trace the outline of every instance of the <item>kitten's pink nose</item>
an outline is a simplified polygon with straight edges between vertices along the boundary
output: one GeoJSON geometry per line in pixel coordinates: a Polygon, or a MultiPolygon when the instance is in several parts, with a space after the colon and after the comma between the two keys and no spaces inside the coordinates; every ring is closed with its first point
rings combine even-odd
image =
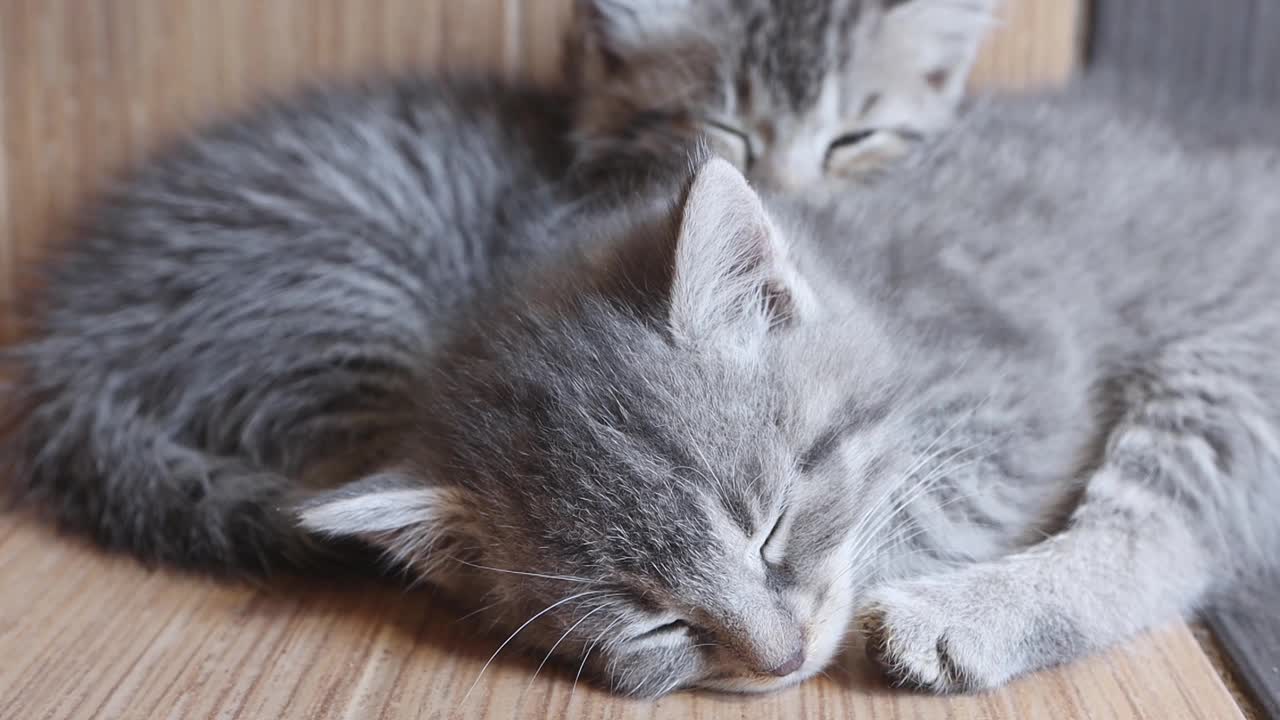
{"type": "Polygon", "coordinates": [[[801,668],[805,660],[805,655],[803,647],[800,647],[785,661],[768,671],[768,674],[780,677],[785,677],[795,672],[801,668]]]}

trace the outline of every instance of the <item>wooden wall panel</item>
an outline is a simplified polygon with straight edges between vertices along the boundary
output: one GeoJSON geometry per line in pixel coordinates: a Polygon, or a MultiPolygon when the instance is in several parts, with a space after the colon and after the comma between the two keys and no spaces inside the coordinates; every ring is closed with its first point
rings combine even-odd
{"type": "MultiPolygon", "coordinates": [[[[493,67],[551,81],[558,72],[558,37],[570,12],[572,0],[0,0],[0,279],[0,305],[9,308],[18,291],[22,261],[65,232],[74,209],[109,176],[167,137],[216,113],[229,111],[264,93],[282,91],[302,81],[405,67],[493,67]]],[[[1016,87],[1064,79],[1075,63],[1079,0],[1006,0],[1005,20],[981,60],[976,79],[982,85],[1016,87]]]]}
{"type": "Polygon", "coordinates": [[[1068,80],[1079,65],[1084,43],[1085,13],[1086,0],[1003,0],[1004,4],[990,39],[979,58],[973,74],[974,84],[988,88],[1023,89],[1063,83],[1068,80]]]}

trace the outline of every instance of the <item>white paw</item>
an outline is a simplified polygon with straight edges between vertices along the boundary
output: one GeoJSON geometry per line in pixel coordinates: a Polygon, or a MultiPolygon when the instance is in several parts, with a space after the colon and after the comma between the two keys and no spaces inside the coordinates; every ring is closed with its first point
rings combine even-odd
{"type": "Polygon", "coordinates": [[[917,582],[883,588],[872,593],[857,618],[857,625],[865,637],[868,656],[894,683],[940,693],[951,693],[982,690],[999,686],[1018,672],[1018,658],[1006,650],[1001,639],[1008,622],[990,614],[995,609],[966,605],[963,593],[957,593],[954,587],[917,582]]]}

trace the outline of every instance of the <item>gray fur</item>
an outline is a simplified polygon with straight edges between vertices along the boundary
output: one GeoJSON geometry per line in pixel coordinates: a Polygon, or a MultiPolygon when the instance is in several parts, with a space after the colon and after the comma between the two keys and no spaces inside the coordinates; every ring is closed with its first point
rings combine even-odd
{"type": "Polygon", "coordinates": [[[50,504],[63,524],[89,529],[100,542],[155,560],[205,567],[259,569],[310,561],[312,554],[287,509],[300,475],[317,476],[312,485],[378,460],[381,442],[409,416],[405,402],[425,384],[423,364],[466,303],[504,283],[505,270],[557,242],[547,234],[552,183],[562,169],[563,103],[551,95],[479,82],[448,85],[414,80],[367,89],[320,91],[214,128],[164,154],[101,202],[72,243],[48,264],[45,288],[29,309],[32,340],[9,354],[24,370],[8,405],[19,413],[9,445],[21,492],[50,504]],[[325,468],[337,459],[352,467],[325,468]]]}
{"type": "Polygon", "coordinates": [[[628,694],[656,695],[689,685],[759,692],[807,679],[833,659],[856,619],[874,656],[898,679],[942,692],[995,686],[1018,674],[1090,653],[1195,607],[1278,557],[1280,382],[1271,353],[1280,338],[1278,151],[1232,143],[1205,147],[1086,91],[1058,98],[988,101],[883,182],[832,207],[755,193],[727,163],[703,159],[634,193],[583,204],[556,158],[564,120],[534,113],[555,98],[487,85],[417,82],[322,94],[216,129],[171,152],[106,201],[75,243],[53,262],[29,343],[12,353],[21,369],[5,451],[21,496],[52,509],[64,523],[151,560],[247,570],[309,561],[338,538],[379,548],[391,563],[474,604],[519,643],[628,694]]]}
{"type": "MultiPolygon", "coordinates": [[[[858,618],[872,655],[898,680],[939,691],[991,688],[1025,672],[1080,657],[1185,613],[1273,566],[1280,540],[1273,516],[1280,503],[1280,381],[1269,352],[1280,340],[1280,245],[1280,149],[1164,126],[1087,87],[1060,98],[986,100],[912,167],[843,205],[814,266],[845,256],[843,279],[885,316],[909,321],[897,332],[901,375],[915,378],[910,391],[925,407],[894,440],[908,448],[930,447],[946,426],[943,455],[965,464],[939,476],[925,495],[902,509],[898,545],[938,558],[939,567],[894,567],[866,593],[858,618]]],[[[1216,122],[1233,124],[1229,111],[1216,122]]]]}

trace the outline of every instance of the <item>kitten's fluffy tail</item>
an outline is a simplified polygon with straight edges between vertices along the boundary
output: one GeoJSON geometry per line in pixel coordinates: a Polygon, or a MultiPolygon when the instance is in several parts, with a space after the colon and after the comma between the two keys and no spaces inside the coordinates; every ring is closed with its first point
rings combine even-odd
{"type": "Polygon", "coordinates": [[[107,549],[127,551],[149,564],[163,563],[221,574],[256,575],[334,565],[340,553],[321,547],[298,528],[292,514],[294,484],[283,476],[250,465],[238,459],[214,455],[187,445],[158,427],[130,403],[115,401],[107,388],[80,394],[69,388],[41,392],[21,383],[0,387],[0,481],[14,502],[49,514],[61,528],[86,533],[107,549]]]}

